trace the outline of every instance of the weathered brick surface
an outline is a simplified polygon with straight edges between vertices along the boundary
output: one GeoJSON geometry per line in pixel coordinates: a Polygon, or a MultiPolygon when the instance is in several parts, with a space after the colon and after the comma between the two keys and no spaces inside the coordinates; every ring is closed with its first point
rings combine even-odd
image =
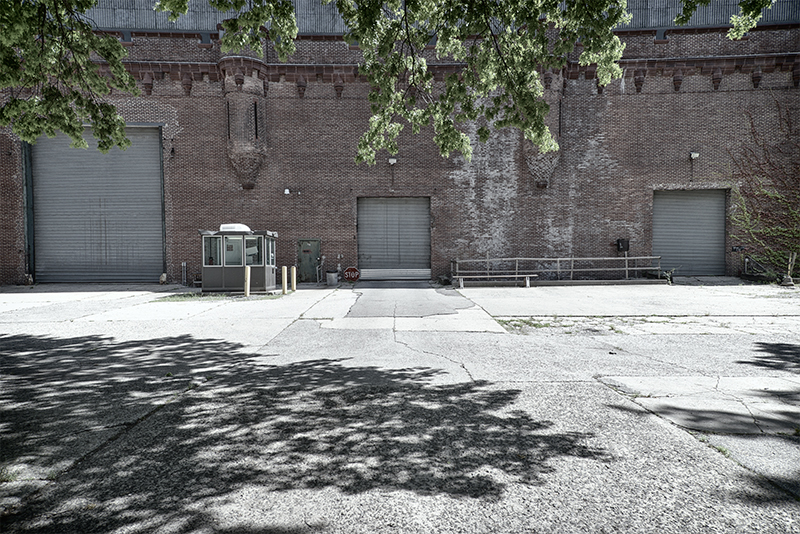
{"type": "MultiPolygon", "coordinates": [[[[433,276],[448,272],[450,259],[493,256],[559,257],[619,255],[611,244],[618,238],[630,239],[632,256],[651,254],[653,190],[732,187],[731,155],[752,140],[744,112],[752,113],[764,133],[777,128],[775,101],[800,121],[798,28],[752,32],[746,41],[730,43],[721,31],[670,33],[667,43],[655,44],[653,31],[622,34],[628,45],[622,65],[626,75],[599,91],[592,69],[572,64],[548,77],[549,124],[562,150],[543,156],[514,130],[499,131],[486,145],[477,144],[471,163],[458,156],[442,159],[432,141],[432,132],[402,133],[397,165],[389,166],[385,152],[373,167],[354,164],[355,146],[369,119],[368,86],[354,68],[361,52],[336,39],[302,39],[288,64],[279,64],[271,51],[262,60],[254,53],[225,56],[217,45],[201,48],[199,37],[132,35],[130,69],[147,93],[138,98],[115,94],[112,99],[128,122],[158,124],[162,126],[165,212],[168,276],[180,281],[181,262],[187,261],[189,277],[200,271],[201,256],[198,229],[213,229],[226,222],[242,222],[253,228],[278,231],[278,265],[294,264],[298,239],[319,237],[328,266],[357,264],[357,198],[362,197],[429,197],[431,201],[431,248],[433,276]],[[254,172],[247,157],[260,158],[254,172]],[[698,160],[689,160],[692,150],[700,153],[698,160]]],[[[5,130],[0,130],[0,283],[20,283],[26,274],[22,158],[19,142],[5,130]]],[[[737,275],[740,257],[729,252],[728,273],[737,275]]]]}
{"type": "Polygon", "coordinates": [[[24,174],[22,150],[18,139],[6,129],[0,129],[0,215],[0,283],[8,284],[13,283],[22,283],[24,279],[26,260],[24,232],[24,174]]]}

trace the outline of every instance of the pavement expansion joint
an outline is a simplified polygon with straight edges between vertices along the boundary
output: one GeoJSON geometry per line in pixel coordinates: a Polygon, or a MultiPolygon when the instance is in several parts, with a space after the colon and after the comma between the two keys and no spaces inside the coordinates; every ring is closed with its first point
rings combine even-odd
{"type": "Polygon", "coordinates": [[[358,303],[360,299],[363,295],[363,292],[357,291],[353,288],[352,292],[356,297],[352,304],[348,309],[347,314],[346,312],[345,317],[347,317],[351,315],[353,309],[358,303]]]}
{"type": "Polygon", "coordinates": [[[394,341],[412,351],[444,359],[450,362],[458,365],[462,368],[469,378],[470,382],[475,382],[476,380],[473,375],[464,363],[448,357],[442,354],[424,350],[413,347],[409,344],[398,339],[396,330],[394,333],[394,341]]]}

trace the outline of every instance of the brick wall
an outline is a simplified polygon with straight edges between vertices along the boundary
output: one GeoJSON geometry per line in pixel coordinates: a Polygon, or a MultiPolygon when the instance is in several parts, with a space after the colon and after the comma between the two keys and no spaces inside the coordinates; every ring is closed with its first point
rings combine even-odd
{"type": "Polygon", "coordinates": [[[23,158],[21,145],[16,137],[6,128],[0,128],[0,215],[0,280],[0,284],[10,284],[23,283],[26,263],[24,232],[25,225],[24,212],[24,177],[23,158]]]}
{"type": "MultiPolygon", "coordinates": [[[[427,130],[416,136],[403,132],[396,166],[388,165],[388,154],[380,154],[374,167],[354,164],[356,145],[369,120],[368,86],[353,70],[360,53],[337,39],[302,39],[288,64],[278,64],[270,51],[262,61],[253,52],[236,59],[201,44],[198,37],[134,35],[129,46],[131,71],[144,89],[139,99],[116,94],[111,98],[128,122],[162,124],[167,266],[170,280],[181,280],[181,262],[187,261],[189,277],[200,272],[201,253],[198,229],[216,229],[220,223],[242,222],[254,229],[278,231],[278,265],[294,265],[298,239],[319,237],[328,266],[357,264],[356,206],[358,197],[430,197],[432,218],[431,249],[433,276],[449,272],[450,259],[493,256],[617,256],[611,243],[618,238],[631,239],[631,255],[651,254],[653,190],[731,187],[731,153],[748,142],[749,125],[742,112],[751,110],[767,132],[775,122],[773,103],[778,100],[798,118],[800,62],[795,51],[800,29],[753,31],[747,41],[732,43],[720,32],[674,32],[665,43],[654,43],[653,32],[626,33],[625,76],[599,91],[592,68],[570,64],[564,71],[548,74],[549,125],[562,150],[543,156],[515,130],[499,131],[486,145],[476,144],[471,163],[457,155],[441,158],[427,130]],[[260,134],[255,138],[255,116],[249,113],[255,104],[260,134]],[[689,160],[692,150],[701,153],[696,161],[689,160]]],[[[20,144],[4,129],[0,133],[0,253],[0,283],[19,283],[25,278],[23,180],[20,144]]],[[[739,255],[728,254],[729,274],[737,274],[739,255]]]]}

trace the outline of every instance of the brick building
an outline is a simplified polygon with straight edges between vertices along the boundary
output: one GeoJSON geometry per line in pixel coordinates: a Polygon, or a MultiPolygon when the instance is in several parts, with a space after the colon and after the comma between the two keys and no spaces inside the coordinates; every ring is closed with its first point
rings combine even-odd
{"type": "MultiPolygon", "coordinates": [[[[729,228],[736,155],[758,138],[773,145],[786,141],[781,119],[800,120],[800,14],[794,0],[778,0],[757,28],[740,41],[730,41],[724,33],[736,3],[723,0],[699,11],[688,27],[673,27],[678,2],[631,1],[632,23],[618,32],[627,46],[621,63],[625,77],[598,89],[592,66],[580,67],[574,57],[562,71],[544,73],[550,124],[561,151],[542,156],[515,130],[498,131],[486,144],[477,144],[471,163],[458,156],[442,159],[428,133],[402,135],[399,155],[380,154],[375,166],[355,165],[356,144],[369,119],[368,84],[357,75],[359,51],[335,36],[343,30],[332,5],[298,2],[298,52],[284,64],[272,54],[223,54],[218,46],[217,13],[199,4],[175,24],[152,10],[151,2],[105,0],[90,14],[100,30],[116,33],[128,49],[127,66],[142,87],[141,97],[110,96],[127,121],[133,145],[127,152],[68,149],[64,136],[27,145],[0,128],[0,284],[23,283],[30,274],[39,282],[156,280],[163,271],[171,281],[181,281],[184,261],[189,283],[205,260],[198,229],[215,229],[222,223],[244,223],[254,230],[278,231],[277,265],[288,265],[325,255],[325,269],[357,265],[371,276],[431,278],[450,272],[451,259],[495,257],[617,257],[616,239],[629,240],[631,256],[662,255],[664,266],[682,274],[738,274],[741,259],[729,228]]],[[[439,80],[456,66],[443,63],[431,66],[439,80]]]]}

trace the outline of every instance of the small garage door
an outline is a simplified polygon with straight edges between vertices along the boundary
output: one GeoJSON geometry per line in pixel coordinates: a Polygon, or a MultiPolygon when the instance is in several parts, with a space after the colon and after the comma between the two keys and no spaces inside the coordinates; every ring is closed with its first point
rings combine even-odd
{"type": "Polygon", "coordinates": [[[682,276],[707,275],[725,275],[725,220],[726,190],[693,190],[691,191],[654,191],[653,220],[653,254],[662,256],[661,264],[663,269],[670,270],[675,268],[675,275],[682,276]]]}
{"type": "Polygon", "coordinates": [[[126,133],[133,145],[125,151],[114,148],[106,154],[98,152],[96,142],[87,129],[85,137],[90,146],[88,150],[69,148],[70,139],[61,133],[55,138],[41,137],[32,148],[32,164],[34,219],[34,254],[35,274],[37,282],[156,282],[164,269],[163,213],[162,200],[161,137],[160,128],[128,128],[126,133]]]}
{"type": "Polygon", "coordinates": [[[431,279],[430,254],[430,198],[358,198],[358,263],[362,278],[367,280],[406,279],[431,279]]]}

